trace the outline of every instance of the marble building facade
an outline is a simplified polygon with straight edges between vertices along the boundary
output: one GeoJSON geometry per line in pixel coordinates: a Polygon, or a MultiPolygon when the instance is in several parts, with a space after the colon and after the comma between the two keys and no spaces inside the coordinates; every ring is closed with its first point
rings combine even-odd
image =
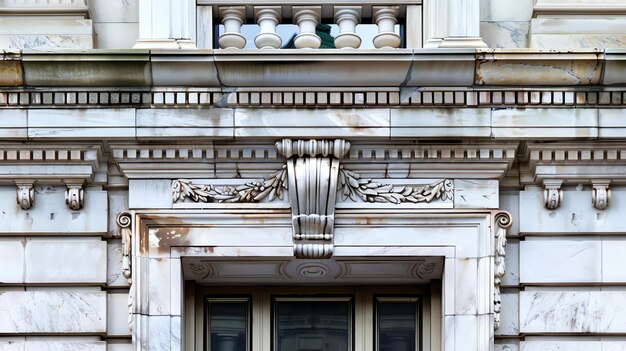
{"type": "Polygon", "coordinates": [[[466,351],[626,351],[626,272],[622,267],[626,244],[626,111],[626,3],[622,0],[397,0],[393,1],[167,0],[0,0],[0,199],[0,351],[106,351],[148,350],[215,351],[344,351],[466,351]]]}

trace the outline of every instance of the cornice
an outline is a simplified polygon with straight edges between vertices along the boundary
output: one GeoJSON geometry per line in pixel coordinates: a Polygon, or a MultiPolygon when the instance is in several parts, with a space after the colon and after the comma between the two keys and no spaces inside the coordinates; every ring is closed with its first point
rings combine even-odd
{"type": "MultiPolygon", "coordinates": [[[[408,142],[378,143],[353,141],[348,154],[343,157],[343,163],[367,178],[421,178],[428,179],[437,178],[500,179],[511,167],[516,156],[517,143],[477,143],[451,144],[426,143],[422,144],[408,142]]],[[[264,177],[280,169],[286,158],[281,156],[273,142],[261,143],[246,143],[207,142],[196,144],[144,144],[110,143],[111,157],[126,177],[133,179],[212,178],[255,178],[264,177]]]]}
{"type": "Polygon", "coordinates": [[[527,176],[522,177],[522,182],[528,184],[541,184],[544,188],[544,195],[545,207],[551,210],[557,209],[564,200],[563,185],[589,185],[592,189],[591,202],[596,209],[603,210],[609,206],[611,195],[610,186],[626,184],[626,143],[620,142],[590,142],[586,143],[527,143],[525,153],[528,160],[526,172],[527,176]]]}
{"type": "Polygon", "coordinates": [[[92,182],[103,158],[102,147],[98,145],[76,145],[10,144],[0,144],[0,183],[12,183],[17,179],[30,179],[40,181],[44,183],[60,183],[69,180],[78,180],[88,183],[92,182]]]}
{"type": "Polygon", "coordinates": [[[101,145],[48,145],[36,144],[32,145],[20,144],[0,144],[0,185],[16,185],[16,203],[24,210],[31,209],[35,202],[35,186],[39,184],[46,185],[64,184],[66,186],[65,197],[66,204],[72,211],[79,211],[84,205],[84,189],[85,185],[92,183],[96,180],[96,173],[103,158],[101,145]]]}
{"type": "Polygon", "coordinates": [[[127,87],[190,86],[220,88],[229,87],[324,87],[333,86],[356,87],[392,87],[503,86],[599,86],[607,84],[606,79],[612,84],[625,83],[622,50],[549,51],[533,49],[504,50],[500,49],[435,49],[357,50],[350,51],[330,50],[296,50],[287,49],[274,51],[254,50],[180,50],[176,51],[142,50],[96,50],[76,52],[25,52],[20,55],[5,53],[0,63],[6,71],[0,77],[0,86],[51,87],[127,87]],[[615,64],[605,67],[605,60],[615,64]]]}

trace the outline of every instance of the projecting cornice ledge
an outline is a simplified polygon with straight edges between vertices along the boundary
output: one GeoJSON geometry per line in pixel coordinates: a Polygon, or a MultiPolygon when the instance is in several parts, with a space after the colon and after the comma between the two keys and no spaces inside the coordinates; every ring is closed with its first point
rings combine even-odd
{"type": "Polygon", "coordinates": [[[533,49],[456,49],[434,49],[355,50],[351,51],[329,50],[289,50],[179,50],[175,51],[121,50],[96,50],[88,51],[3,53],[0,62],[0,86],[57,87],[75,86],[88,87],[166,87],[170,86],[215,87],[327,87],[331,86],[366,87],[509,86],[578,86],[626,84],[626,50],[545,51],[533,49]]]}

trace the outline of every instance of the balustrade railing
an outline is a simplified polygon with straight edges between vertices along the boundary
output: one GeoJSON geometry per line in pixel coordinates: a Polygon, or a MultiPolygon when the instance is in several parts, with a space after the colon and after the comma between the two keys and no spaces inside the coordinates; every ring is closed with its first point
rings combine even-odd
{"type": "MultiPolygon", "coordinates": [[[[216,32],[218,47],[222,49],[236,49],[251,48],[251,41],[257,49],[275,49],[284,48],[311,49],[326,48],[349,49],[368,48],[389,49],[403,47],[407,5],[295,5],[291,6],[271,5],[254,6],[246,5],[217,5],[215,24],[222,24],[216,32]],[[247,28],[252,24],[254,29],[247,28]]],[[[420,23],[413,23],[412,26],[421,28],[421,18],[416,18],[420,23]]]]}

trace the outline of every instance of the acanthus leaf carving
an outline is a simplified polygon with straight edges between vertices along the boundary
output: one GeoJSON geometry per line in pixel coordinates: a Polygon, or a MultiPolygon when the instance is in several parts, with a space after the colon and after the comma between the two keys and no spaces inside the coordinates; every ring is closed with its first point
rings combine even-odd
{"type": "Polygon", "coordinates": [[[238,186],[226,186],[219,188],[212,185],[200,185],[194,184],[190,179],[177,179],[172,182],[172,199],[174,203],[181,202],[188,198],[195,202],[214,202],[225,203],[248,202],[259,202],[267,198],[269,202],[278,198],[282,200],[284,197],[284,192],[288,186],[286,180],[287,177],[285,165],[280,170],[271,175],[267,178],[253,182],[249,182],[238,186]]]}
{"type": "Polygon", "coordinates": [[[132,214],[129,212],[120,212],[116,217],[116,224],[118,225],[123,246],[122,253],[122,274],[127,280],[130,286],[128,299],[129,317],[128,321],[129,327],[132,327],[132,309],[134,297],[134,288],[132,284],[132,218],[132,214]]]}
{"type": "Polygon", "coordinates": [[[339,171],[338,181],[339,183],[338,189],[341,193],[343,201],[349,198],[353,201],[357,201],[357,197],[366,202],[375,202],[399,204],[405,202],[417,203],[424,202],[429,203],[436,199],[444,201],[448,199],[453,199],[454,190],[452,180],[445,179],[429,185],[411,186],[399,186],[388,184],[383,184],[375,182],[371,179],[363,179],[356,173],[341,167],[339,171]]]}
{"type": "Polygon", "coordinates": [[[512,217],[508,212],[502,211],[494,214],[494,237],[495,245],[494,250],[495,254],[494,261],[494,330],[498,329],[500,325],[501,301],[501,296],[500,287],[506,271],[505,262],[505,257],[506,237],[507,231],[512,225],[512,217]]]}

